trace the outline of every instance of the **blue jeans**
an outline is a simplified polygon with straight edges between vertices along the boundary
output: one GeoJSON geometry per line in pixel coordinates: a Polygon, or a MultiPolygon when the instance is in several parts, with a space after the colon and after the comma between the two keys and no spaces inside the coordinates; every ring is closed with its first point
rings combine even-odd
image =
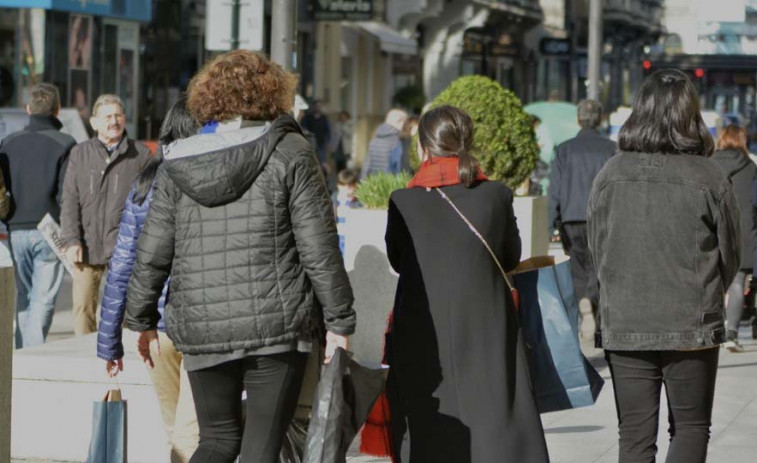
{"type": "Polygon", "coordinates": [[[62,283],[65,268],[38,230],[17,230],[11,232],[9,241],[15,270],[15,278],[17,290],[15,344],[16,348],[28,347],[44,343],[53,320],[55,301],[62,283]]]}

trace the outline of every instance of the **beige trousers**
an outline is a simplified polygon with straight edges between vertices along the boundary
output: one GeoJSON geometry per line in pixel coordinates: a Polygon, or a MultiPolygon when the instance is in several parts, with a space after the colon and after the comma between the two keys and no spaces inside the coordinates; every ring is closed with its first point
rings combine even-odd
{"type": "Polygon", "coordinates": [[[73,301],[74,332],[78,336],[98,331],[97,330],[97,311],[99,303],[101,282],[106,266],[102,265],[74,264],[72,293],[73,301]]]}
{"type": "Polygon", "coordinates": [[[187,373],[183,367],[183,358],[181,353],[176,350],[174,344],[165,333],[159,331],[160,356],[155,352],[150,352],[154,363],[154,369],[148,368],[158,399],[164,424],[167,432],[171,451],[171,463],[187,463],[195,451],[199,443],[199,432],[193,399],[187,373]]]}

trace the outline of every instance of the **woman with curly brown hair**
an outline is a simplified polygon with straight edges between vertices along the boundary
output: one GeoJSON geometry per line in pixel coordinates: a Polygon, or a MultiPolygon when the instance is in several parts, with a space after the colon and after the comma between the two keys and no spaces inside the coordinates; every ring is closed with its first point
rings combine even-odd
{"type": "Polygon", "coordinates": [[[150,344],[156,353],[157,303],[165,280],[171,275],[165,318],[167,333],[182,354],[194,397],[201,439],[191,462],[233,462],[241,452],[241,462],[275,463],[286,430],[294,414],[315,327],[322,321],[326,328],[326,360],[338,347],[347,348],[348,337],[355,329],[353,298],[340,253],[336,228],[325,183],[312,149],[294,119],[288,114],[294,101],[296,77],[258,53],[239,50],[221,55],[207,65],[190,81],[187,106],[202,127],[200,134],[168,145],[164,151],[166,160],[157,177],[149,213],[138,244],[136,265],[129,286],[126,327],[139,332],[138,350],[146,363],[151,364],[150,344]],[[241,393],[247,393],[247,421],[242,423],[241,393]]]}

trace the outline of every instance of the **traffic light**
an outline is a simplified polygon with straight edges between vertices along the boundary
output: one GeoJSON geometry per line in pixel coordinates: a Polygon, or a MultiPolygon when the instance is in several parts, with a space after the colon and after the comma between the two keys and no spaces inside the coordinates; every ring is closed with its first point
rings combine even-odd
{"type": "Polygon", "coordinates": [[[705,73],[705,71],[701,68],[696,68],[694,72],[694,74],[697,79],[701,79],[704,77],[705,73]]]}
{"type": "Polygon", "coordinates": [[[645,58],[642,62],[643,75],[646,76],[650,75],[652,72],[652,64],[651,60],[645,58]]]}

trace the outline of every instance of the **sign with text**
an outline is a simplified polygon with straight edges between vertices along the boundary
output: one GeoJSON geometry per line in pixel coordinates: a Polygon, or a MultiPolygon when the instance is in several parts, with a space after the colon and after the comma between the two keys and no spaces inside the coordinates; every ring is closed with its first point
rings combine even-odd
{"type": "Polygon", "coordinates": [[[570,55],[572,47],[571,41],[569,39],[543,38],[540,42],[540,50],[543,55],[552,56],[565,56],[570,55]]]}
{"type": "MultiPolygon", "coordinates": [[[[232,11],[231,0],[206,0],[206,50],[226,51],[231,49],[232,11]]],[[[263,0],[244,0],[240,5],[238,34],[239,48],[256,51],[261,51],[264,47],[264,19],[265,13],[263,0]]]]}
{"type": "Polygon", "coordinates": [[[316,0],[312,2],[313,18],[318,21],[361,21],[372,20],[374,11],[373,4],[373,0],[316,0]]]}

